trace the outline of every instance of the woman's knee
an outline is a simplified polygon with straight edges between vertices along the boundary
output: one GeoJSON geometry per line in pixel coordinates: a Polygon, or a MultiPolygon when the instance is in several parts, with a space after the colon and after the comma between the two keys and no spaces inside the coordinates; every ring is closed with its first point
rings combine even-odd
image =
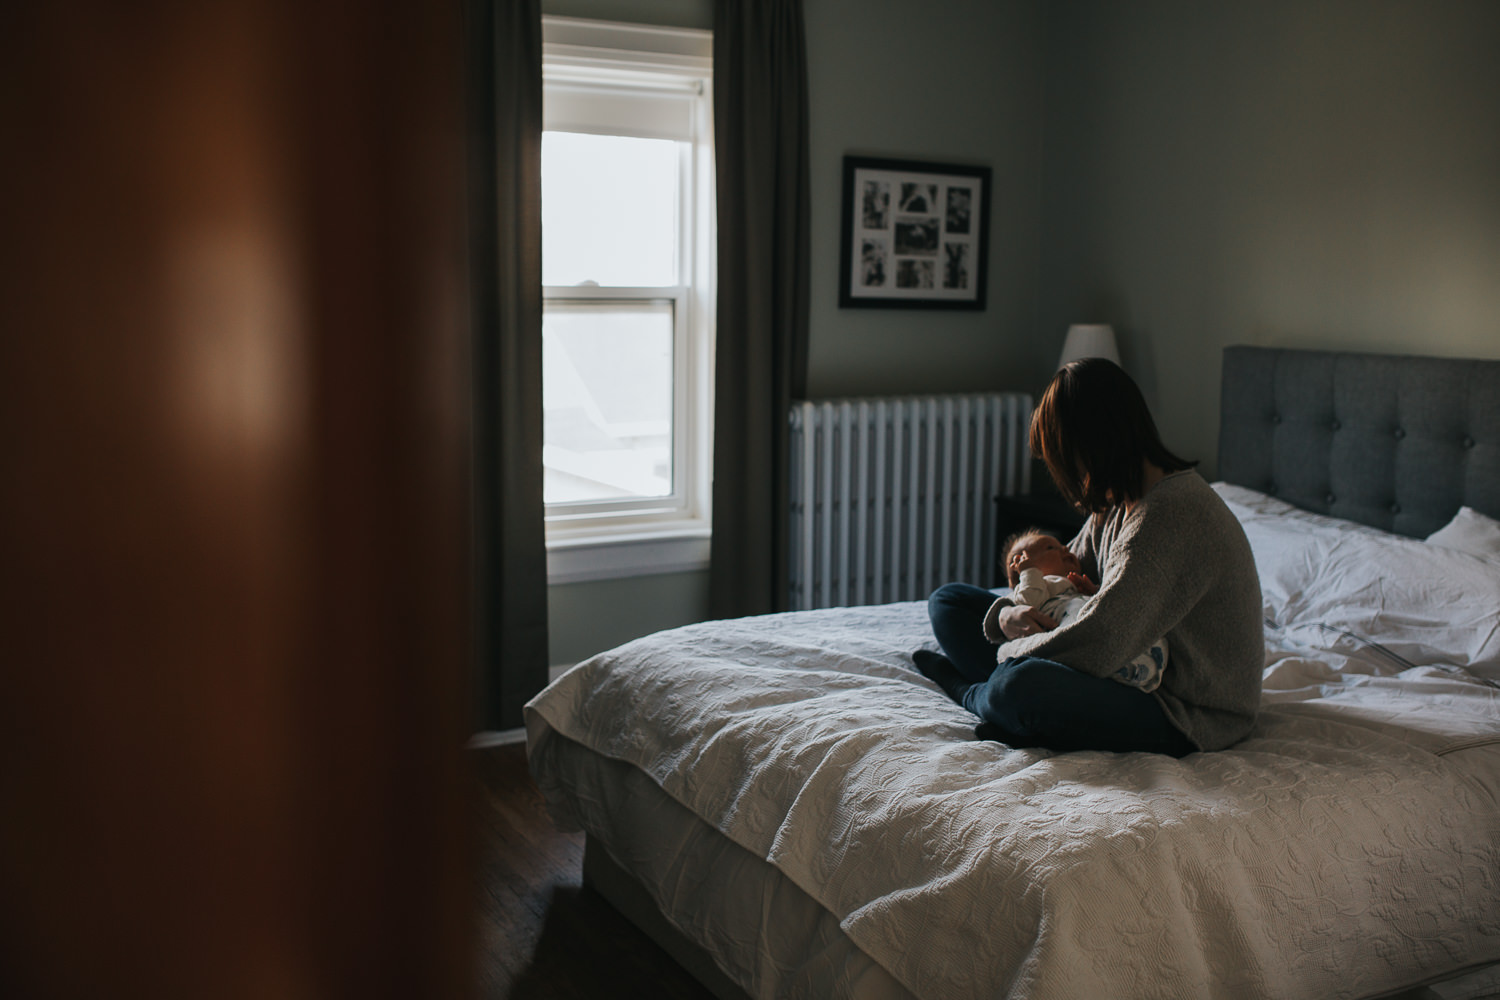
{"type": "Polygon", "coordinates": [[[1015,746],[1039,745],[1046,738],[1052,714],[1049,694],[1056,687],[1052,672],[1060,668],[1058,664],[1030,657],[1008,659],[996,669],[982,689],[973,691],[970,697],[970,710],[985,720],[1003,728],[1010,738],[1008,742],[1015,746]]]}
{"type": "Polygon", "coordinates": [[[941,585],[932,592],[929,598],[930,601],[938,600],[949,601],[957,599],[971,589],[970,585],[960,582],[949,582],[941,585]]]}
{"type": "Polygon", "coordinates": [[[928,611],[933,633],[943,651],[968,683],[978,684],[986,681],[996,664],[996,648],[985,636],[983,627],[984,615],[996,597],[982,588],[962,583],[950,583],[937,588],[929,598],[928,611]]]}
{"type": "Polygon", "coordinates": [[[1012,658],[1003,662],[996,670],[990,681],[994,699],[1016,706],[1037,704],[1047,700],[1056,686],[1055,672],[1060,669],[1069,669],[1059,664],[1039,658],[1026,656],[1012,658]]]}
{"type": "Polygon", "coordinates": [[[935,610],[948,607],[957,603],[957,596],[962,586],[955,583],[945,583],[930,593],[928,600],[929,610],[935,610]]]}
{"type": "Polygon", "coordinates": [[[971,584],[956,582],[950,582],[940,586],[931,593],[928,599],[929,612],[939,612],[949,609],[966,609],[973,610],[983,604],[985,611],[995,598],[990,592],[971,584]]]}

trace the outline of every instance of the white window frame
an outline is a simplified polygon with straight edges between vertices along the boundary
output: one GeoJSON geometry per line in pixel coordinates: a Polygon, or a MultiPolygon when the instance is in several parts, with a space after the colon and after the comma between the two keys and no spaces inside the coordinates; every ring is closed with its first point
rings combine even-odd
{"type": "MultiPolygon", "coordinates": [[[[691,88],[693,94],[693,135],[683,160],[684,203],[681,215],[679,285],[662,287],[605,288],[543,287],[545,300],[670,301],[674,309],[673,496],[547,506],[546,523],[549,584],[705,569],[707,565],[710,534],[715,247],[715,217],[712,120],[712,32],[547,16],[543,18],[543,89],[579,93],[603,86],[628,92],[691,88]]],[[[568,123],[567,130],[648,135],[634,129],[597,128],[568,123]]]]}

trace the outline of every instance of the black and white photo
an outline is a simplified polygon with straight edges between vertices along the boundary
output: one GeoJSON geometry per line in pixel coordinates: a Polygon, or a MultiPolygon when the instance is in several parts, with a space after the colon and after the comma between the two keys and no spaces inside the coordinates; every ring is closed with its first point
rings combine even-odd
{"type": "Polygon", "coordinates": [[[897,222],[895,228],[895,253],[899,255],[909,255],[932,257],[937,255],[939,248],[939,227],[936,219],[904,219],[897,222]]]}
{"type": "Polygon", "coordinates": [[[890,207],[890,183],[871,180],[864,183],[862,194],[862,227],[868,230],[883,230],[888,228],[888,219],[890,207]]]}
{"type": "Polygon", "coordinates": [[[932,289],[934,285],[934,262],[930,260],[921,260],[906,259],[897,261],[896,287],[907,289],[932,289]]]}
{"type": "Polygon", "coordinates": [[[884,287],[886,280],[886,269],[887,249],[886,242],[882,239],[868,238],[863,241],[860,266],[860,283],[862,287],[871,288],[884,287]]]}
{"type": "Polygon", "coordinates": [[[946,220],[945,231],[950,234],[966,234],[970,232],[970,223],[972,195],[972,188],[954,185],[947,189],[946,220]]]}
{"type": "Polygon", "coordinates": [[[969,276],[968,259],[969,248],[967,244],[949,243],[944,246],[945,253],[943,287],[951,289],[963,289],[968,287],[969,276]]]}
{"type": "Polygon", "coordinates": [[[938,188],[936,184],[905,182],[901,184],[900,212],[910,214],[928,214],[937,211],[938,188]]]}

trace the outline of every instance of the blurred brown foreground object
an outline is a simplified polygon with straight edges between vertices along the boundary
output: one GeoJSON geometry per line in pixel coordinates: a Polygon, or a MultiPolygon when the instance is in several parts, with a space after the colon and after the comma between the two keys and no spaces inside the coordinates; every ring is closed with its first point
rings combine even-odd
{"type": "Polygon", "coordinates": [[[466,770],[469,687],[468,478],[461,7],[456,4],[266,0],[111,3],[14,4],[0,31],[0,120],[5,136],[0,264],[0,548],[4,689],[0,705],[0,991],[6,997],[451,997],[472,993],[471,772],[466,770]]]}

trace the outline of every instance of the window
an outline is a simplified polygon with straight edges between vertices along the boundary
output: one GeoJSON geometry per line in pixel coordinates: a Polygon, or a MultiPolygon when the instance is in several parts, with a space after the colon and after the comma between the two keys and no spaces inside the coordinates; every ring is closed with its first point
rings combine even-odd
{"type": "Polygon", "coordinates": [[[711,425],[714,212],[711,118],[711,38],[710,33],[544,17],[544,128],[542,153],[544,450],[549,578],[553,583],[703,567],[707,559],[711,425]]]}

